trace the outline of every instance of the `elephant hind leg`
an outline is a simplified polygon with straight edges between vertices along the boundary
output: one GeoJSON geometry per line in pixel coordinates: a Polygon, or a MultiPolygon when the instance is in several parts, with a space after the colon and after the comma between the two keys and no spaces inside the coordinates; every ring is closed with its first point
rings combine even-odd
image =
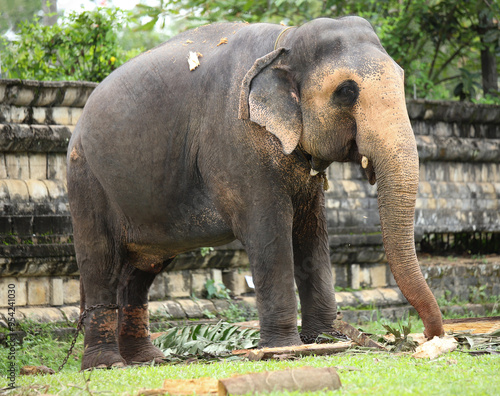
{"type": "Polygon", "coordinates": [[[148,292],[156,274],[129,267],[127,271],[122,276],[118,293],[120,305],[119,318],[119,345],[120,353],[125,360],[129,364],[152,361],[153,360],[159,362],[164,356],[160,349],[155,346],[151,343],[149,328],[148,297],[148,292]]]}
{"type": "Polygon", "coordinates": [[[123,254],[119,247],[120,235],[116,228],[117,220],[108,203],[108,199],[99,182],[93,175],[86,162],[85,158],[82,154],[71,160],[68,169],[68,196],[72,214],[75,252],[80,273],[81,310],[87,312],[84,322],[85,333],[84,344],[85,348],[81,366],[82,370],[94,367],[106,367],[125,364],[125,360],[121,357],[118,347],[118,314],[116,308],[111,308],[117,303],[118,269],[121,265],[123,254]]]}

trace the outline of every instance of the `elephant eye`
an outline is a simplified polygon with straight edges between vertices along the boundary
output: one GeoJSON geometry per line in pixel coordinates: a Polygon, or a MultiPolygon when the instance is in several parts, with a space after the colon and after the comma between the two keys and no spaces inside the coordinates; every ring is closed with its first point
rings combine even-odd
{"type": "Polygon", "coordinates": [[[359,88],[356,82],[352,80],[346,80],[339,85],[332,96],[333,103],[338,106],[352,107],[356,102],[359,96],[359,88]]]}

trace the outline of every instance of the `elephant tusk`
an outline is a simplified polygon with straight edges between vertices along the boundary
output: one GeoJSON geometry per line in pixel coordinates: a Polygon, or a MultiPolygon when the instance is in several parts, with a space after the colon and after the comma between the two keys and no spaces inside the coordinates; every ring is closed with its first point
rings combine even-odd
{"type": "Polygon", "coordinates": [[[366,169],[368,166],[369,161],[367,157],[366,156],[362,156],[362,158],[361,162],[362,168],[366,169]]]}
{"type": "Polygon", "coordinates": [[[311,168],[310,173],[311,176],[316,176],[319,172],[311,168]]]}

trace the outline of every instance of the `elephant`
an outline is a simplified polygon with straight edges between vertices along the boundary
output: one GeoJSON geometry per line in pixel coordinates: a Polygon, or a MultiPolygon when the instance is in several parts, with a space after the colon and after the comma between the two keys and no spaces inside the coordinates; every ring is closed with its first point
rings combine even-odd
{"type": "Polygon", "coordinates": [[[157,273],[167,268],[177,255],[205,246],[219,246],[238,239],[247,252],[255,286],[256,302],[261,329],[259,347],[295,346],[331,330],[337,313],[330,259],[324,195],[324,172],[332,162],[354,162],[361,166],[371,184],[377,183],[378,205],[387,260],[399,288],[424,321],[426,337],[443,335],[441,311],[421,272],[416,255],[414,239],[414,215],[419,173],[418,152],[405,104],[404,71],[388,56],[368,20],[353,16],[336,19],[317,18],[296,28],[264,23],[220,23],[189,30],[123,64],[103,80],[91,94],[69,141],[67,161],[67,186],[74,231],[74,244],[81,282],[81,309],[85,314],[85,332],[82,368],[119,366],[161,359],[164,354],[149,341],[148,291],[157,273]],[[301,306],[302,328],[298,334],[296,286],[301,306]]]}

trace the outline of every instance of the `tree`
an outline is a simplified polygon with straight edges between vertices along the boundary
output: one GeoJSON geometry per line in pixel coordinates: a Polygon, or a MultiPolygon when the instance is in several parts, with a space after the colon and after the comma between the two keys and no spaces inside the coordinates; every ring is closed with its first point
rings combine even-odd
{"type": "Polygon", "coordinates": [[[58,17],[57,8],[57,0],[45,0],[42,2],[43,18],[43,24],[47,26],[56,24],[57,22],[58,17]]]}
{"type": "Polygon", "coordinates": [[[42,9],[42,0],[0,0],[0,8],[1,12],[0,17],[0,35],[2,35],[9,30],[15,31],[20,23],[24,21],[31,21],[37,12],[42,9]]]}
{"type": "Polygon", "coordinates": [[[36,18],[33,22],[22,22],[19,26],[19,40],[11,42],[4,41],[5,49],[2,54],[3,70],[6,78],[11,78],[45,80],[82,80],[99,82],[118,66],[140,52],[140,50],[126,51],[122,49],[118,42],[118,29],[128,25],[129,13],[115,8],[99,8],[93,11],[75,12],[61,19],[60,23],[50,26],[46,26],[40,23],[40,19],[36,18]]]}
{"type": "Polygon", "coordinates": [[[337,17],[352,14],[360,15],[371,22],[388,52],[406,71],[406,90],[411,96],[440,99],[451,99],[454,95],[463,100],[472,100],[479,96],[481,76],[486,100],[500,102],[497,67],[500,50],[500,32],[499,28],[500,2],[489,0],[302,0],[211,0],[204,2],[197,0],[160,0],[160,4],[155,7],[142,5],[137,8],[139,16],[147,16],[151,19],[141,27],[150,30],[159,22],[171,21],[171,26],[178,31],[216,21],[281,22],[292,25],[297,25],[319,16],[337,17]]]}

